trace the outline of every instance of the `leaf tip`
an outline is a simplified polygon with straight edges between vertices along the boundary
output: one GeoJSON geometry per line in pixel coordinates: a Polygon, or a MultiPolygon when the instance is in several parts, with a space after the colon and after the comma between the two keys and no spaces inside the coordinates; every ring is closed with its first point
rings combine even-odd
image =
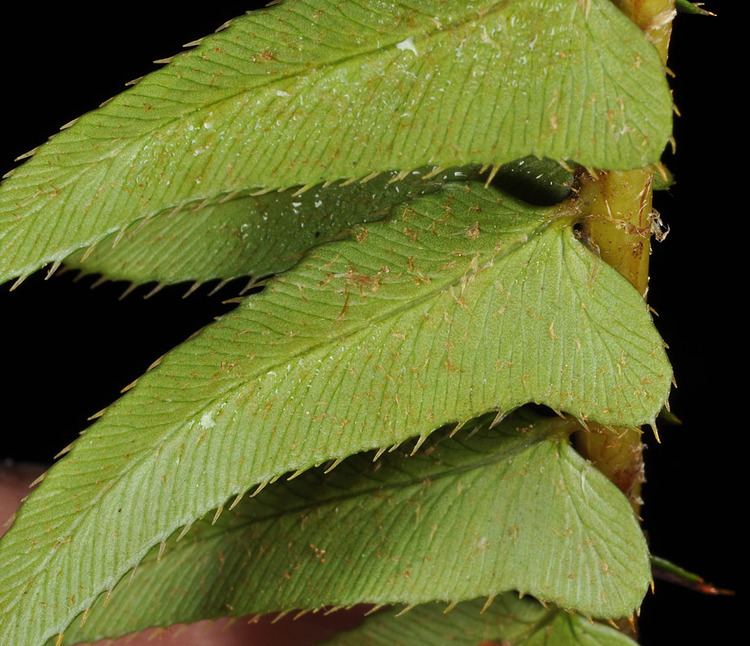
{"type": "Polygon", "coordinates": [[[19,276],[11,286],[9,291],[12,292],[19,288],[23,283],[29,276],[31,274],[25,274],[20,276],[19,276]]]}
{"type": "Polygon", "coordinates": [[[71,451],[74,445],[74,442],[71,442],[57,453],[53,458],[54,461],[57,461],[71,451]]]}
{"type": "Polygon", "coordinates": [[[256,497],[257,495],[261,493],[270,482],[270,481],[267,480],[260,483],[252,493],[250,496],[252,498],[256,497]]]}
{"type": "Polygon", "coordinates": [[[118,298],[119,301],[123,301],[136,290],[139,285],[135,283],[131,283],[131,284],[127,286],[125,290],[122,292],[118,298]]]}
{"type": "Polygon", "coordinates": [[[484,614],[490,607],[493,603],[496,597],[496,595],[492,595],[487,598],[480,611],[480,614],[484,614]]]}
{"type": "Polygon", "coordinates": [[[375,454],[372,460],[373,463],[378,461],[387,450],[389,448],[386,446],[378,449],[375,454]]]}
{"type": "Polygon", "coordinates": [[[648,423],[656,440],[658,444],[661,444],[661,440],[659,434],[656,422],[656,420],[652,420],[648,423]]]}
{"type": "Polygon", "coordinates": [[[364,613],[364,617],[368,617],[372,615],[382,609],[387,604],[384,604],[380,603],[373,606],[366,612],[364,613]]]}
{"type": "Polygon", "coordinates": [[[46,471],[41,474],[29,484],[28,488],[31,489],[35,488],[38,485],[42,482],[43,482],[47,475],[48,471],[46,471]]]}
{"type": "Polygon", "coordinates": [[[410,454],[410,457],[415,455],[427,439],[428,435],[426,434],[421,434],[418,438],[410,454]]]}
{"type": "Polygon", "coordinates": [[[394,616],[396,617],[400,617],[406,614],[412,610],[416,605],[417,604],[408,604],[394,616]]]}
{"type": "Polygon", "coordinates": [[[212,519],[211,524],[212,526],[216,524],[224,510],[224,506],[220,505],[216,510],[216,511],[212,519]]]}

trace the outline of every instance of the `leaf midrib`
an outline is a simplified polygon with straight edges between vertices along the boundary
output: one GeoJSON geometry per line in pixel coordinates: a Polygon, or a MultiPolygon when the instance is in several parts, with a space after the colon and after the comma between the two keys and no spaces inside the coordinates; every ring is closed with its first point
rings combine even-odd
{"type": "MultiPolygon", "coordinates": [[[[572,423],[567,420],[553,420],[548,424],[552,429],[543,435],[540,433],[535,437],[513,447],[499,449],[489,457],[484,456],[475,461],[467,460],[467,464],[452,466],[448,465],[434,473],[426,473],[418,477],[413,474],[405,473],[406,479],[397,482],[375,485],[352,492],[345,493],[318,501],[311,501],[305,504],[260,516],[249,517],[228,527],[221,527],[207,535],[201,536],[193,535],[193,541],[183,539],[172,547],[171,553],[202,543],[220,539],[230,533],[242,531],[251,526],[307,511],[311,511],[362,497],[367,497],[373,494],[397,489],[402,490],[420,486],[428,479],[432,482],[457,476],[502,462],[536,447],[545,442],[558,442],[562,443],[562,439],[554,440],[555,435],[568,435],[565,431],[572,423]]],[[[154,557],[146,557],[140,563],[146,565],[158,560],[154,557]]],[[[461,444],[462,448],[473,451],[470,447],[461,444]]]]}
{"type": "MultiPolygon", "coordinates": [[[[255,86],[230,93],[213,102],[204,104],[197,108],[186,112],[158,126],[144,134],[138,135],[136,139],[144,138],[148,135],[169,127],[177,121],[189,118],[197,113],[210,109],[248,93],[258,91],[266,91],[285,81],[302,77],[319,70],[328,70],[362,58],[367,58],[371,56],[391,49],[404,39],[382,45],[326,61],[319,65],[300,65],[296,70],[255,86]]],[[[459,19],[442,29],[437,28],[434,21],[426,20],[427,24],[435,25],[434,29],[425,28],[421,31],[415,31],[411,36],[432,38],[436,34],[449,34],[462,28],[473,21],[483,20],[489,16],[502,12],[512,0],[497,0],[492,8],[473,16],[459,19]]],[[[181,52],[178,56],[186,57],[206,47],[208,43],[201,43],[197,49],[187,52],[181,52]]],[[[134,94],[138,85],[131,89],[134,94]]],[[[165,71],[170,68],[166,66],[165,71]]]]}
{"type": "MultiPolygon", "coordinates": [[[[140,458],[123,465],[123,469],[118,472],[117,477],[110,480],[107,486],[100,491],[85,508],[76,510],[75,519],[66,533],[66,540],[70,540],[86,519],[94,510],[96,505],[111,492],[124,477],[141,468],[153,457],[153,452],[144,451],[144,455],[140,458]]],[[[427,293],[422,296],[392,310],[387,314],[370,319],[337,338],[337,340],[349,339],[371,326],[414,308],[460,284],[467,271],[462,271],[460,276],[427,293]]],[[[504,260],[519,250],[532,243],[532,238],[540,236],[548,230],[555,218],[548,218],[529,233],[526,241],[518,241],[494,256],[493,260],[499,256],[504,260]]],[[[307,354],[311,354],[329,344],[331,339],[307,348],[276,363],[265,366],[258,372],[247,377],[246,381],[260,376],[269,370],[280,367],[307,354]]],[[[244,382],[227,387],[207,405],[197,409],[193,414],[197,416],[213,407],[218,400],[231,398],[242,386],[244,382]]],[[[34,571],[46,568],[63,554],[63,550],[49,551],[47,557],[34,571]]],[[[178,424],[165,434],[160,445],[163,451],[165,446],[175,440],[177,433],[183,426],[178,424]]],[[[7,611],[12,610],[18,603],[23,595],[19,595],[8,605],[7,611]]],[[[265,477],[259,476],[255,482],[264,481],[265,477]]],[[[24,590],[28,590],[33,584],[31,580],[24,590]]],[[[75,447],[68,456],[74,455],[76,451],[75,447]]],[[[163,368],[165,364],[156,368],[155,372],[163,368]]],[[[9,591],[17,588],[10,586],[9,591]]],[[[106,413],[101,419],[106,419],[106,413]]]]}
{"type": "MultiPolygon", "coordinates": [[[[128,138],[106,139],[106,141],[123,141],[123,147],[117,150],[113,149],[112,154],[104,156],[98,161],[102,162],[117,156],[125,149],[171,126],[176,122],[189,119],[196,114],[216,107],[243,95],[258,91],[266,91],[286,81],[303,77],[315,71],[332,69],[350,62],[386,51],[395,46],[404,39],[378,46],[329,60],[319,65],[302,65],[292,72],[276,77],[258,85],[229,93],[212,102],[202,104],[198,107],[181,113],[173,118],[156,125],[151,129],[133,136],[128,143],[128,138]]],[[[437,34],[449,34],[462,28],[473,21],[481,20],[501,12],[514,0],[498,0],[491,9],[458,20],[441,29],[432,21],[427,20],[428,26],[421,31],[415,31],[411,36],[432,38],[437,34]],[[436,27],[429,29],[429,23],[436,27]]],[[[208,46],[204,41],[195,49],[177,54],[177,58],[193,56],[208,46]]],[[[142,97],[137,91],[141,85],[140,82],[119,96],[128,96],[132,94],[142,97]]],[[[172,67],[179,69],[179,65],[173,64],[156,71],[157,76],[160,72],[165,74],[172,67]]],[[[90,112],[91,115],[99,115],[104,108],[90,112]]],[[[252,190],[260,185],[250,185],[243,190],[252,190]]],[[[82,164],[83,172],[92,166],[89,164],[82,164]]],[[[174,208],[173,204],[164,208],[174,208]]]]}
{"type": "MultiPolygon", "coordinates": [[[[291,73],[279,77],[249,89],[243,89],[180,114],[173,118],[133,137],[130,141],[121,137],[122,145],[113,147],[110,152],[103,155],[96,164],[80,164],[80,170],[67,176],[66,184],[74,183],[96,166],[110,162],[159,132],[163,132],[177,122],[190,119],[200,112],[211,109],[242,96],[256,91],[265,92],[286,81],[302,77],[320,69],[324,75],[338,67],[355,60],[368,57],[394,47],[399,41],[394,41],[385,45],[369,49],[328,61],[318,66],[304,66],[291,73]]],[[[237,191],[252,191],[267,185],[251,184],[243,187],[216,191],[210,195],[203,194],[189,199],[170,202],[152,213],[134,217],[126,223],[113,227],[59,253],[50,255],[48,260],[61,260],[77,251],[90,246],[146,218],[156,217],[167,211],[186,208],[191,204],[213,199],[222,194],[227,195],[237,191]]],[[[429,28],[430,21],[425,29],[413,33],[418,37],[434,38],[436,34],[449,34],[476,20],[482,20],[489,16],[501,13],[512,0],[498,0],[492,8],[481,14],[457,20],[443,29],[429,28]]],[[[4,239],[19,226],[23,226],[29,217],[37,217],[43,212],[41,200],[39,209],[29,212],[26,217],[14,218],[4,232],[0,231],[0,240],[4,239]]],[[[178,54],[178,56],[187,56],[205,46],[203,42],[195,51],[178,54]]],[[[137,85],[121,95],[136,94],[137,85]]],[[[24,267],[23,272],[35,263],[33,262],[24,267]]],[[[9,178],[8,183],[12,183],[14,178],[9,178]]],[[[90,114],[101,114],[98,110],[90,114]]],[[[0,191],[5,183],[0,184],[0,191]]],[[[17,178],[24,176],[20,173],[17,178]]]]}
{"type": "MultiPolygon", "coordinates": [[[[260,377],[268,372],[273,371],[307,355],[311,355],[335,342],[342,342],[350,339],[358,334],[421,305],[460,285],[463,279],[472,270],[468,269],[461,272],[459,276],[439,285],[434,289],[416,298],[394,308],[387,313],[364,320],[349,330],[333,338],[329,338],[287,356],[277,362],[266,364],[255,372],[246,376],[242,382],[230,385],[223,390],[209,403],[195,411],[196,416],[209,410],[219,401],[231,398],[244,386],[246,382],[260,377]]],[[[528,233],[528,239],[515,242],[493,257],[493,261],[497,258],[505,260],[521,249],[532,243],[532,238],[537,237],[545,232],[549,228],[550,220],[528,233]]],[[[165,436],[165,441],[161,446],[172,439],[177,429],[174,429],[165,436]]],[[[133,469],[137,468],[142,462],[131,463],[133,469]]],[[[162,370],[169,364],[163,364],[154,371],[162,370]]],[[[120,472],[120,476],[127,473],[130,469],[120,472]]],[[[202,331],[196,337],[201,336],[202,331]]]]}

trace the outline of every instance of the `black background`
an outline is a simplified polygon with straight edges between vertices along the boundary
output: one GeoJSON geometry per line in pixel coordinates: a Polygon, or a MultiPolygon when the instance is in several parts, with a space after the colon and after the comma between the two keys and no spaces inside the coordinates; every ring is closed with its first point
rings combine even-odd
{"type": "MultiPolygon", "coordinates": [[[[679,388],[673,395],[673,410],[686,422],[681,428],[662,428],[662,446],[649,441],[645,520],[653,551],[700,572],[717,584],[739,590],[736,598],[709,598],[661,582],[642,610],[643,644],[733,644],[740,633],[739,608],[743,598],[739,576],[741,550],[739,520],[748,508],[740,464],[746,397],[740,393],[747,380],[742,369],[744,286],[740,286],[740,228],[747,213],[741,199],[748,192],[740,176],[741,162],[728,157],[741,148],[745,125],[740,119],[740,89],[746,83],[745,60],[738,47],[743,2],[714,0],[710,5],[720,17],[678,16],[670,64],[676,101],[683,115],[676,123],[678,154],[667,159],[679,183],[656,204],[672,231],[667,241],[657,246],[653,259],[650,301],[659,314],[657,324],[671,347],[679,388]]],[[[13,294],[0,288],[0,339],[3,382],[0,418],[0,459],[47,462],[86,425],[86,417],[113,401],[120,388],[142,373],[150,362],[227,308],[221,302],[238,290],[231,285],[211,298],[206,288],[184,301],[184,287],[169,288],[146,302],[137,293],[121,303],[117,299],[124,286],[107,284],[90,291],[90,278],[75,284],[69,275],[46,281],[35,275],[13,294]]],[[[125,82],[155,69],[150,60],[170,56],[181,46],[252,6],[249,2],[225,2],[187,6],[182,3],[116,4],[83,6],[4,3],[0,13],[0,65],[2,69],[0,172],[10,169],[16,156],[44,141],[59,126],[121,91],[125,82]]]]}

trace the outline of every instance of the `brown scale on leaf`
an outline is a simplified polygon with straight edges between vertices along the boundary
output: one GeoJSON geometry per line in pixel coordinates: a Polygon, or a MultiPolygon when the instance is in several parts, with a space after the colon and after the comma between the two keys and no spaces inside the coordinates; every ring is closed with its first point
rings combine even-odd
{"type": "Polygon", "coordinates": [[[466,237],[471,240],[475,240],[481,235],[481,230],[478,222],[476,222],[466,229],[465,233],[466,237]]]}

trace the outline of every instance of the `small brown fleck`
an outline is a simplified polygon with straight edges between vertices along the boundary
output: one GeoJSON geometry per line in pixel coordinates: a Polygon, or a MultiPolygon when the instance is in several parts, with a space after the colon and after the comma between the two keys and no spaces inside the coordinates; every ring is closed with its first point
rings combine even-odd
{"type": "Polygon", "coordinates": [[[481,230],[478,222],[476,222],[467,228],[465,232],[467,237],[472,240],[476,240],[480,236],[481,230]]]}

